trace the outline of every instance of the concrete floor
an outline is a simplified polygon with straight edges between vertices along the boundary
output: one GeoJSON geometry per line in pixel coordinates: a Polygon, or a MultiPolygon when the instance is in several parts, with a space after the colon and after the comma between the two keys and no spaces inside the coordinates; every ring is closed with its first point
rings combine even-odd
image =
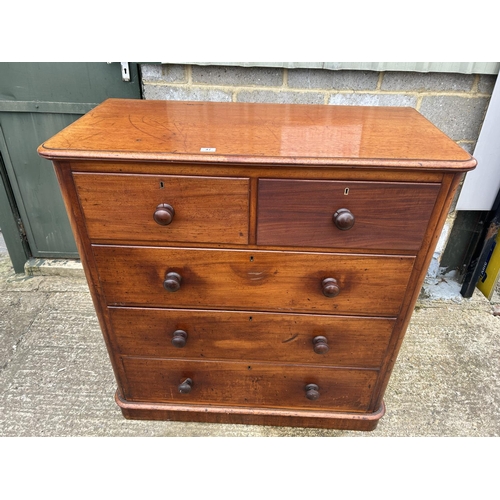
{"type": "Polygon", "coordinates": [[[14,274],[6,249],[0,245],[0,436],[311,436],[371,436],[500,436],[500,317],[492,315],[493,306],[500,303],[498,293],[490,303],[478,292],[470,299],[453,299],[447,300],[421,299],[417,305],[385,397],[387,411],[375,431],[368,433],[328,430],[258,426],[189,423],[129,421],[124,419],[114,401],[115,383],[85,279],[81,276],[27,276],[14,274]]]}

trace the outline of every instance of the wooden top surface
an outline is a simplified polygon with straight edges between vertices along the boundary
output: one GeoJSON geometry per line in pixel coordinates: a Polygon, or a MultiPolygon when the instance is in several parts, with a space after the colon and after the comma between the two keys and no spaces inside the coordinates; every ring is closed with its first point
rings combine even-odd
{"type": "Polygon", "coordinates": [[[39,155],[49,159],[99,159],[192,162],[256,163],[317,166],[346,165],[409,167],[432,169],[470,170],[477,164],[471,156],[415,110],[411,108],[228,103],[162,101],[108,99],[38,148],[39,155]]]}

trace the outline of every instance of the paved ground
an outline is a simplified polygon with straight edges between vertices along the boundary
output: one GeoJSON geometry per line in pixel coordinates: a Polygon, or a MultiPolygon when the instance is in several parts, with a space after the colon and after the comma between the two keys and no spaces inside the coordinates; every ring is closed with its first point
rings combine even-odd
{"type": "Polygon", "coordinates": [[[85,280],[81,277],[41,276],[30,277],[14,274],[9,258],[0,244],[0,436],[373,436],[500,436],[500,318],[492,315],[492,304],[500,303],[500,296],[495,295],[491,303],[477,292],[471,300],[419,300],[385,398],[387,411],[376,430],[370,433],[293,428],[189,423],[128,421],[124,419],[114,401],[115,383],[85,280]]]}

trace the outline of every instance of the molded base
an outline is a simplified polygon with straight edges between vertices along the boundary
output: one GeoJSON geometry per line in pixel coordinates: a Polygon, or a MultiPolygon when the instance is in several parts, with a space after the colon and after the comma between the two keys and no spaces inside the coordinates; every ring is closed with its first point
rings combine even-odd
{"type": "Polygon", "coordinates": [[[347,430],[370,431],[375,429],[379,420],[385,413],[385,406],[383,402],[378,411],[368,414],[343,413],[326,411],[317,411],[262,408],[182,405],[163,403],[142,403],[125,401],[117,391],[115,399],[125,418],[129,419],[219,423],[300,427],[308,427],[347,430]]]}

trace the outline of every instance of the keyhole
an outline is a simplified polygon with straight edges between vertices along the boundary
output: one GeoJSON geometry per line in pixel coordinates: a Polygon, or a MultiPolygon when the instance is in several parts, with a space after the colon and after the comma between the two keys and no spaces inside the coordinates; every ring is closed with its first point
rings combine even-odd
{"type": "Polygon", "coordinates": [[[254,256],[250,256],[250,262],[253,262],[254,260],[254,256]]]}
{"type": "Polygon", "coordinates": [[[349,193],[349,188],[345,188],[344,193],[344,195],[348,195],[349,193]]]}
{"type": "Polygon", "coordinates": [[[164,187],[164,182],[162,181],[160,181],[160,189],[163,189],[164,187]]]}

